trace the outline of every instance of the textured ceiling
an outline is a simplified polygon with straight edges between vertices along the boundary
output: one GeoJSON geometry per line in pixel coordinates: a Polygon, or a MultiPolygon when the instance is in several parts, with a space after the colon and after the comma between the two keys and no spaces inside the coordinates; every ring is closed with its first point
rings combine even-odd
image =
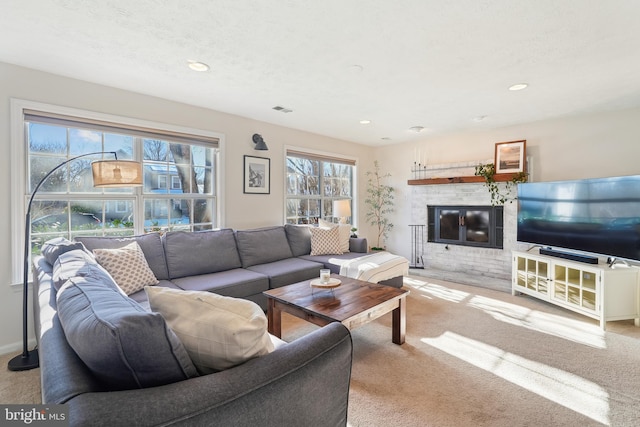
{"type": "Polygon", "coordinates": [[[192,0],[188,1],[170,0],[0,0],[0,61],[199,106],[363,144],[378,145],[426,139],[430,136],[470,129],[486,129],[556,117],[640,106],[640,0],[395,0],[192,0]],[[212,69],[201,74],[187,69],[187,60],[205,61],[212,69]],[[510,84],[528,82],[529,88],[518,92],[507,91],[510,84]],[[414,125],[427,128],[420,134],[407,130],[414,125]],[[292,109],[290,113],[276,112],[274,105],[292,109]],[[359,124],[362,119],[372,120],[370,125],[359,124]]]}

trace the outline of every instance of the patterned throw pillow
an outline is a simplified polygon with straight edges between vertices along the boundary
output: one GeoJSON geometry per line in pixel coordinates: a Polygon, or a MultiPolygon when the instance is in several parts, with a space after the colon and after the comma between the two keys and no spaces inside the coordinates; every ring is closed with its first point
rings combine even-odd
{"type": "Polygon", "coordinates": [[[340,243],[339,229],[336,225],[330,228],[324,228],[316,227],[310,228],[311,234],[311,251],[310,255],[333,255],[342,254],[340,243]]]}
{"type": "MultiPolygon", "coordinates": [[[[337,224],[338,230],[339,231],[340,247],[341,253],[345,253],[349,252],[351,231],[351,224],[337,224]]],[[[322,219],[319,219],[318,223],[319,227],[324,228],[329,228],[334,227],[337,225],[322,219]]]]}
{"type": "Polygon", "coordinates": [[[134,242],[121,248],[113,249],[94,249],[94,254],[98,263],[106,269],[118,285],[128,296],[143,289],[144,287],[158,284],[158,280],[150,268],[142,251],[137,242],[134,242]]]}

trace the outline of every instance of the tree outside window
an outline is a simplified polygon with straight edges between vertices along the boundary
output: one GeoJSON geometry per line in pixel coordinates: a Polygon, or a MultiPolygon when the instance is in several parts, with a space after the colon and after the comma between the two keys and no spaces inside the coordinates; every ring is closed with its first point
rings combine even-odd
{"type": "Polygon", "coordinates": [[[286,160],[287,169],[286,174],[287,193],[286,200],[286,222],[293,224],[317,224],[320,218],[334,222],[333,211],[333,200],[352,199],[353,189],[353,165],[314,156],[293,155],[288,154],[286,160]]]}
{"type": "Polygon", "coordinates": [[[198,144],[146,138],[134,134],[107,132],[101,129],[86,129],[78,124],[54,124],[37,120],[26,120],[25,137],[28,148],[29,182],[27,187],[31,192],[42,178],[56,166],[76,156],[91,152],[112,151],[117,153],[118,159],[142,159],[144,171],[144,185],[142,189],[125,188],[109,189],[93,188],[90,163],[101,158],[100,155],[75,160],[55,172],[43,183],[32,205],[32,226],[33,250],[37,253],[43,241],[61,236],[71,239],[80,235],[100,235],[111,236],[140,234],[153,231],[212,229],[215,225],[214,167],[217,149],[198,144]],[[143,206],[139,213],[134,206],[143,206]]]}

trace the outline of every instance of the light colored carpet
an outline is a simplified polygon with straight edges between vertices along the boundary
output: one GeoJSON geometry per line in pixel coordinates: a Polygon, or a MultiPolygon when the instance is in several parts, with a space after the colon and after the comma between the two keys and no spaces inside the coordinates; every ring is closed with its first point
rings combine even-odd
{"type": "MultiPolygon", "coordinates": [[[[349,407],[349,425],[357,426],[640,426],[640,329],[633,326],[633,321],[609,322],[606,334],[600,330],[596,321],[531,298],[470,286],[454,284],[413,276],[405,279],[405,287],[412,292],[408,298],[407,337],[405,344],[399,346],[391,343],[390,314],[351,332],[355,348],[349,407]]],[[[284,321],[283,339],[290,340],[311,329],[305,322],[288,315],[284,321]]]]}
{"type": "MultiPolygon", "coordinates": [[[[507,293],[412,276],[405,278],[405,287],[411,291],[407,306],[407,342],[401,346],[391,343],[390,314],[353,331],[354,356],[349,408],[349,426],[368,426],[640,426],[640,330],[631,321],[609,322],[606,334],[600,330],[596,321],[525,296],[515,297],[507,293]]],[[[15,355],[0,358],[5,368],[0,373],[0,403],[34,403],[40,401],[39,370],[18,373],[6,371],[6,362],[15,355]]],[[[283,320],[283,339],[290,341],[317,327],[285,314],[283,320]]]]}
{"type": "Polygon", "coordinates": [[[8,354],[0,356],[0,404],[37,404],[41,403],[40,368],[27,371],[17,372],[8,371],[7,364],[14,357],[22,353],[18,352],[14,354],[8,354]]]}

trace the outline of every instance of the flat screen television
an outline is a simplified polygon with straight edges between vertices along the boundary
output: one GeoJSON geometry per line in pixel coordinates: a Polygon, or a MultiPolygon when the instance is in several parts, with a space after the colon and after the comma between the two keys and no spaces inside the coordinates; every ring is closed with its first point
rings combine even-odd
{"type": "Polygon", "coordinates": [[[524,183],[518,185],[517,241],[522,242],[623,258],[640,261],[640,175],[632,176],[601,178],[568,181],[524,183]]]}

